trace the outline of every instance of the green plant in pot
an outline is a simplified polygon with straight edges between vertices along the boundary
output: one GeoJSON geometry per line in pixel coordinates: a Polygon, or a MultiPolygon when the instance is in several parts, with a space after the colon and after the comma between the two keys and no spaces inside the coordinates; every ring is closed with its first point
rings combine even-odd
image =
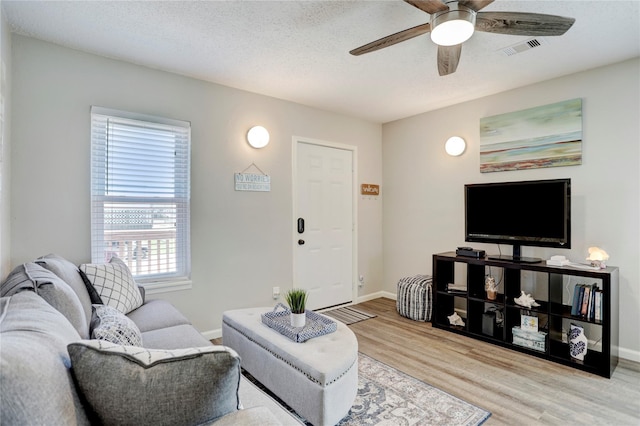
{"type": "Polygon", "coordinates": [[[293,288],[286,293],[285,299],[291,311],[291,326],[296,327],[302,327],[305,325],[306,315],[305,311],[306,307],[306,303],[308,294],[306,290],[302,289],[293,288]]]}

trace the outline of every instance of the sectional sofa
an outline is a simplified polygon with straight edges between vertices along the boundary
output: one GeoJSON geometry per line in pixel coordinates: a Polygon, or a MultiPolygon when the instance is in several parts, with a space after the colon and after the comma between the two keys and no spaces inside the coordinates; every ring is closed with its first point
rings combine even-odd
{"type": "Polygon", "coordinates": [[[228,347],[211,345],[174,306],[163,300],[145,300],[144,289],[137,286],[124,262],[116,258],[105,264],[86,264],[77,266],[60,256],[48,255],[16,267],[0,285],[0,419],[3,424],[83,425],[87,424],[124,425],[189,425],[214,423],[218,425],[300,425],[299,421],[241,375],[239,355],[228,347]]]}

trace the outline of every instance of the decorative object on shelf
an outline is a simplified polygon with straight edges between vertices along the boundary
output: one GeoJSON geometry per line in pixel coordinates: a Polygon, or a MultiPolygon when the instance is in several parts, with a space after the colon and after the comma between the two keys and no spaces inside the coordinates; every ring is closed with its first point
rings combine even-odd
{"type": "Polygon", "coordinates": [[[265,147],[269,142],[270,137],[269,133],[265,127],[261,126],[254,126],[248,131],[247,136],[247,141],[252,147],[257,149],[265,147]]]}
{"type": "Polygon", "coordinates": [[[485,290],[487,294],[487,299],[490,300],[496,300],[498,292],[498,286],[495,281],[495,277],[488,275],[485,278],[485,290]]]}
{"type": "Polygon", "coordinates": [[[458,136],[452,136],[446,141],[445,146],[445,150],[449,156],[459,156],[465,151],[466,147],[466,143],[464,139],[458,136]]]}
{"type": "Polygon", "coordinates": [[[450,324],[450,325],[459,326],[465,326],[465,324],[462,318],[455,312],[452,315],[448,316],[448,317],[450,324]]]}
{"type": "Polygon", "coordinates": [[[570,324],[569,342],[570,354],[572,358],[582,361],[584,361],[584,358],[587,352],[588,339],[584,333],[584,327],[574,324],[570,324]]]}
{"type": "Polygon", "coordinates": [[[606,265],[605,263],[609,258],[608,253],[604,250],[594,246],[588,248],[589,255],[586,260],[590,261],[591,265],[599,267],[601,269],[605,269],[606,265]]]}
{"type": "Polygon", "coordinates": [[[531,332],[522,330],[519,326],[512,327],[513,343],[515,345],[535,350],[541,352],[545,352],[546,348],[546,340],[547,332],[531,332]]]}
{"type": "Polygon", "coordinates": [[[519,305],[525,307],[529,308],[534,307],[538,307],[540,306],[530,294],[527,294],[523,291],[521,291],[521,296],[517,298],[514,298],[514,302],[519,305]]]}
{"type": "Polygon", "coordinates": [[[526,315],[521,315],[521,328],[523,331],[532,332],[538,332],[538,317],[534,316],[526,315]]]}
{"type": "Polygon", "coordinates": [[[291,311],[291,327],[304,327],[306,318],[305,311],[306,304],[308,292],[303,289],[293,288],[286,293],[285,299],[291,311]]]}

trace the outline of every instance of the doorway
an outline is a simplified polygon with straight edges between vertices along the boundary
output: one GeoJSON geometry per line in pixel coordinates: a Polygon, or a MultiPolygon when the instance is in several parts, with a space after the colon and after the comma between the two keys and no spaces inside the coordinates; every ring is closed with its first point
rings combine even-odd
{"type": "Polygon", "coordinates": [[[320,309],[354,301],[356,260],[356,199],[354,190],[356,173],[356,147],[294,137],[293,142],[294,175],[293,180],[294,234],[293,242],[294,258],[294,287],[306,289],[309,293],[307,307],[311,309],[320,309]]]}

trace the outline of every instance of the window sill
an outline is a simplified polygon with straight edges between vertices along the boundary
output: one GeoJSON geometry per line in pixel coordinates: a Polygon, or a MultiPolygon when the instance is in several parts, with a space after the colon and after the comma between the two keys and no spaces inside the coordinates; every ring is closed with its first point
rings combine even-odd
{"type": "Polygon", "coordinates": [[[170,281],[148,282],[141,282],[138,284],[145,288],[145,294],[149,295],[172,292],[177,291],[188,290],[192,288],[192,280],[181,280],[179,281],[170,281]]]}

